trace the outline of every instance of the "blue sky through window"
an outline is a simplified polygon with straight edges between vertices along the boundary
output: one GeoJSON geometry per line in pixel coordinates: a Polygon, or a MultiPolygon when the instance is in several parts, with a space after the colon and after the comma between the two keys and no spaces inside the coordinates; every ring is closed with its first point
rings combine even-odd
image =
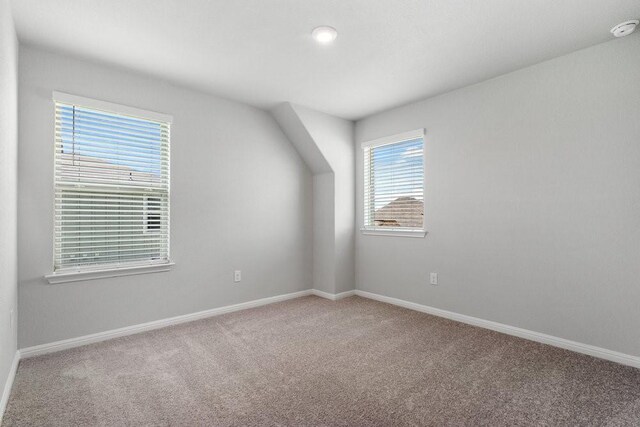
{"type": "Polygon", "coordinates": [[[412,197],[423,201],[423,179],[424,173],[423,150],[423,138],[418,138],[399,143],[375,147],[371,150],[372,162],[372,181],[375,191],[375,210],[379,209],[390,202],[400,197],[412,197]]]}
{"type": "Polygon", "coordinates": [[[162,143],[165,130],[161,123],[67,105],[62,105],[60,111],[60,130],[63,153],[86,157],[93,157],[112,164],[124,166],[136,171],[157,175],[161,174],[163,155],[162,143]]]}

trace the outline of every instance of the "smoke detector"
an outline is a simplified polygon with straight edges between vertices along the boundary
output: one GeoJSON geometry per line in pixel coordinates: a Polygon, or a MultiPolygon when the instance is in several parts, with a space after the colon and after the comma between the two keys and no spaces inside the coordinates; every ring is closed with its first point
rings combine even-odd
{"type": "Polygon", "coordinates": [[[634,32],[635,29],[639,22],[638,20],[631,20],[618,24],[609,31],[616,37],[623,37],[629,35],[634,32]]]}

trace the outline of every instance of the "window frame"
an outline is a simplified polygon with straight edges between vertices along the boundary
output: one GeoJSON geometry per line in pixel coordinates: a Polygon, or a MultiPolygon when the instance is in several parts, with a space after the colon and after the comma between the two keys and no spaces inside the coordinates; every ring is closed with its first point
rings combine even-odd
{"type": "MultiPolygon", "coordinates": [[[[56,243],[55,231],[51,233],[53,243],[52,247],[53,251],[52,264],[53,273],[44,276],[50,284],[130,275],[168,271],[175,265],[170,256],[170,194],[171,185],[170,158],[171,136],[169,135],[168,141],[169,153],[167,169],[167,212],[166,216],[167,230],[166,245],[167,259],[124,262],[117,264],[97,264],[86,266],[79,266],[54,270],[56,251],[55,247],[56,243]]],[[[53,107],[51,111],[55,115],[57,103],[73,105],[79,107],[146,120],[166,123],[170,128],[173,122],[173,117],[169,115],[119,104],[53,91],[53,107]]],[[[144,226],[143,233],[153,233],[157,230],[148,230],[148,198],[153,198],[154,194],[144,194],[143,198],[144,202],[144,226]]],[[[55,159],[53,163],[53,195],[56,191],[55,170],[55,159]]],[[[53,219],[55,224],[56,209],[54,196],[53,201],[53,219]]],[[[55,125],[54,127],[54,140],[55,138],[55,125]]]]}
{"type": "Polygon", "coordinates": [[[426,152],[425,129],[421,128],[414,130],[392,135],[361,143],[361,147],[363,158],[362,162],[363,168],[362,175],[363,183],[362,187],[363,191],[362,201],[363,205],[361,220],[364,222],[359,231],[364,235],[410,237],[424,238],[428,232],[426,226],[426,175],[423,169],[422,183],[423,199],[423,216],[422,227],[418,228],[393,228],[371,227],[366,224],[366,201],[371,195],[367,188],[368,184],[366,174],[366,168],[371,166],[367,164],[364,154],[365,149],[371,149],[383,146],[396,144],[419,138],[422,139],[422,154],[423,168],[426,166],[426,152]]]}

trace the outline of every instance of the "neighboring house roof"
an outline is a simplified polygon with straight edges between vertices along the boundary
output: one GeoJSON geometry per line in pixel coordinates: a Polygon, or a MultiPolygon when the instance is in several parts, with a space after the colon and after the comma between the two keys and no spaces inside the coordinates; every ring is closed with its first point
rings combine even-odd
{"type": "Polygon", "coordinates": [[[404,196],[396,199],[374,212],[374,221],[377,226],[400,227],[422,227],[423,223],[424,209],[423,201],[410,196],[404,196]]]}
{"type": "Polygon", "coordinates": [[[59,166],[59,176],[67,181],[73,181],[77,180],[79,175],[83,177],[82,181],[85,183],[93,181],[97,183],[104,182],[107,180],[115,180],[120,181],[121,185],[139,185],[156,187],[162,183],[161,175],[152,173],[140,171],[127,166],[118,164],[102,158],[75,154],[64,153],[59,156],[58,164],[59,166]]]}

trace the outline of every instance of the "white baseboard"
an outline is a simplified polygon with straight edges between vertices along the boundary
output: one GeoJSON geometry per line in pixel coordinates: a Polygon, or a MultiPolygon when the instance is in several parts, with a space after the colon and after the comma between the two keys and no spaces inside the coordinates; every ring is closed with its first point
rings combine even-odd
{"type": "Polygon", "coordinates": [[[20,349],[16,354],[9,377],[0,402],[0,414],[4,410],[20,358],[26,358],[45,354],[151,330],[210,317],[256,307],[305,296],[314,295],[334,301],[355,295],[450,319],[457,321],[565,349],[635,367],[640,369],[640,357],[626,354],[545,334],[478,318],[407,301],[360,290],[350,291],[334,294],[312,289],[255,300],[247,302],[159,320],[103,332],[20,349]]]}
{"type": "Polygon", "coordinates": [[[19,351],[16,351],[8,376],[3,389],[0,401],[0,426],[2,423],[2,419],[9,400],[10,395],[13,384],[17,370],[19,362],[21,356],[19,351]]]}
{"type": "Polygon", "coordinates": [[[409,309],[445,318],[488,329],[529,340],[553,346],[634,367],[640,369],[640,357],[626,354],[590,345],[520,328],[457,313],[432,307],[399,299],[360,290],[356,290],[355,295],[395,305],[409,309]]]}
{"type": "Polygon", "coordinates": [[[356,294],[355,290],[348,291],[336,294],[332,294],[327,292],[314,289],[311,290],[312,294],[320,297],[335,301],[348,297],[352,296],[356,294]]]}
{"type": "Polygon", "coordinates": [[[143,332],[224,314],[270,304],[300,297],[307,296],[312,294],[312,290],[306,290],[297,292],[270,297],[193,313],[130,326],[107,331],[64,340],[28,347],[20,350],[20,354],[21,358],[25,358],[37,356],[67,349],[143,332]]]}

